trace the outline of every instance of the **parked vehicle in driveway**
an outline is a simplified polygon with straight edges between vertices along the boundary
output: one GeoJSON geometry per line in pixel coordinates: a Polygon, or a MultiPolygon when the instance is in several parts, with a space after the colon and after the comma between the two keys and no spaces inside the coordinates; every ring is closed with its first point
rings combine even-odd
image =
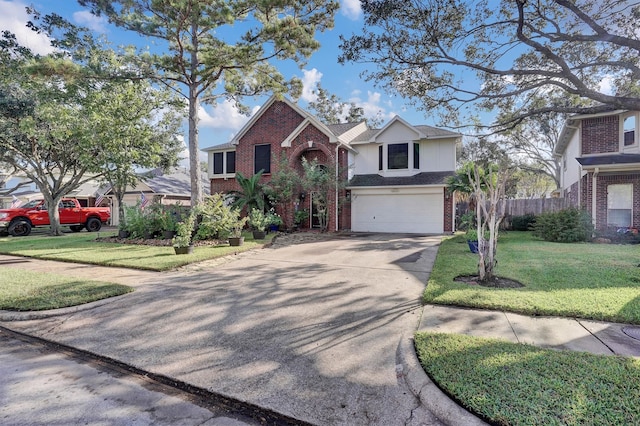
{"type": "MultiPolygon", "coordinates": [[[[8,233],[13,236],[25,236],[29,235],[33,227],[50,226],[48,210],[44,200],[34,200],[16,208],[6,209],[0,209],[0,233],[8,233]]],[[[110,219],[111,212],[109,207],[82,207],[77,199],[65,198],[60,201],[59,206],[60,224],[70,227],[71,231],[78,232],[85,228],[90,232],[94,232],[99,231],[103,225],[110,219]]]]}

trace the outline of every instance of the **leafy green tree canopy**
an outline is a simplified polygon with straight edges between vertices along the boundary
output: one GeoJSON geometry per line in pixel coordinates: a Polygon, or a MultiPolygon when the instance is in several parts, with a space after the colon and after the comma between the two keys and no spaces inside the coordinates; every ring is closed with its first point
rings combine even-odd
{"type": "Polygon", "coordinates": [[[519,111],[510,121],[552,110],[565,113],[584,112],[584,99],[592,101],[590,112],[597,112],[608,108],[640,110],[640,44],[639,33],[640,3],[636,1],[614,0],[543,0],[537,1],[515,0],[420,0],[408,2],[395,0],[361,0],[366,22],[361,32],[341,41],[342,54],[340,60],[375,64],[365,75],[390,90],[411,99],[426,111],[439,110],[446,122],[453,123],[465,106],[469,115],[476,113],[478,108],[511,110],[515,106],[519,111]],[[529,101],[542,95],[552,89],[564,92],[563,102],[551,106],[529,101]],[[612,83],[613,94],[601,88],[604,80],[612,83]],[[468,82],[474,79],[480,80],[477,87],[468,82]]]}
{"type": "Polygon", "coordinates": [[[297,79],[286,81],[273,62],[280,60],[292,60],[301,64],[320,46],[315,37],[316,32],[332,28],[334,15],[339,5],[334,1],[308,0],[262,0],[258,1],[236,0],[116,0],[78,0],[81,5],[90,7],[93,13],[107,16],[110,21],[118,26],[166,42],[167,53],[146,53],[140,55],[139,71],[141,75],[156,79],[167,85],[179,84],[176,88],[188,101],[188,118],[189,132],[188,143],[191,174],[191,204],[195,206],[204,200],[199,171],[198,115],[200,103],[215,104],[219,98],[233,99],[240,108],[246,110],[240,103],[242,97],[270,92],[279,94],[293,91],[295,96],[300,92],[301,82],[297,79]]]}

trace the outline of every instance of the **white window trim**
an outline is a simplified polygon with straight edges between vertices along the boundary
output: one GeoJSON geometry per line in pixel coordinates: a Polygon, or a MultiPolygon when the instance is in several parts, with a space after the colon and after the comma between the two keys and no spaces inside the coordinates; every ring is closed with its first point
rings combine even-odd
{"type": "MultiPolygon", "coordinates": [[[[413,144],[416,143],[420,146],[420,151],[422,151],[422,147],[420,141],[394,141],[392,142],[385,142],[382,146],[382,157],[383,155],[382,164],[383,168],[377,172],[379,173],[386,174],[403,173],[417,171],[421,170],[420,168],[416,169],[413,167],[414,163],[414,155],[413,144]],[[388,150],[389,145],[398,145],[400,144],[406,144],[408,151],[407,168],[395,169],[390,169],[389,166],[388,150]]],[[[421,157],[421,164],[423,160],[421,157]]]]}
{"type": "Polygon", "coordinates": [[[609,210],[629,210],[630,212],[629,225],[627,226],[632,227],[633,225],[633,183],[624,183],[622,184],[611,184],[607,186],[607,223],[608,227],[611,223],[609,217],[610,215],[609,210]],[[629,203],[630,205],[628,209],[626,208],[622,209],[616,208],[612,209],[610,206],[610,199],[611,187],[622,187],[624,186],[630,190],[630,199],[629,203]]]}
{"type": "Polygon", "coordinates": [[[631,113],[627,113],[620,116],[619,130],[620,138],[619,145],[620,143],[620,150],[621,152],[632,149],[637,149],[638,145],[639,137],[639,117],[637,112],[633,112],[631,113]],[[624,145],[624,121],[629,117],[635,117],[635,126],[634,143],[631,145],[624,145]]]}
{"type": "MultiPolygon", "coordinates": [[[[237,152],[234,150],[227,150],[225,151],[219,151],[212,153],[211,158],[211,175],[213,179],[222,179],[235,178],[235,173],[227,173],[227,152],[237,152]],[[214,163],[214,158],[216,153],[221,153],[223,156],[223,174],[215,174],[214,171],[215,164],[214,163]]],[[[237,165],[237,157],[236,159],[236,167],[237,165]]]]}

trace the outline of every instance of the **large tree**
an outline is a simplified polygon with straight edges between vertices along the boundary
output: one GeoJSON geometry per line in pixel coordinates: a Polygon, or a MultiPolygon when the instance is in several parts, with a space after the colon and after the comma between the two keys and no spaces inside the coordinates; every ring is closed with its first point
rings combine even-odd
{"type": "Polygon", "coordinates": [[[118,202],[119,223],[125,224],[125,213],[123,201],[127,188],[135,186],[141,178],[140,169],[160,168],[167,170],[177,165],[183,145],[178,136],[182,117],[177,112],[177,108],[171,100],[171,92],[151,87],[148,81],[115,80],[105,82],[101,89],[90,94],[93,99],[87,112],[88,118],[93,124],[93,132],[95,140],[100,142],[100,148],[96,154],[96,160],[99,166],[103,181],[107,183],[118,202]]]}
{"type": "Polygon", "coordinates": [[[166,157],[158,152],[175,144],[162,142],[166,132],[162,115],[152,116],[153,108],[168,107],[145,82],[119,79],[102,80],[103,71],[113,66],[114,54],[111,50],[102,48],[90,35],[55,15],[41,17],[33,10],[34,20],[29,24],[32,28],[50,36],[54,50],[46,56],[35,55],[26,47],[19,44],[13,34],[4,32],[0,41],[0,164],[7,164],[35,183],[46,201],[53,235],[60,235],[58,202],[83,183],[100,178],[110,171],[116,170],[120,173],[132,173],[131,165],[157,167],[176,155],[169,149],[166,157]]]}
{"type": "Polygon", "coordinates": [[[292,60],[302,64],[319,46],[314,34],[332,27],[334,14],[338,7],[338,2],[317,0],[262,0],[258,1],[236,0],[79,0],[79,4],[90,7],[93,13],[106,15],[111,22],[120,27],[137,32],[144,36],[161,40],[165,43],[160,49],[166,49],[166,53],[151,53],[143,57],[151,67],[149,76],[169,85],[177,84],[188,103],[188,142],[191,177],[191,205],[202,203],[203,195],[199,169],[198,115],[201,103],[215,104],[219,98],[235,99],[237,106],[243,96],[261,94],[267,92],[284,93],[292,89],[300,91],[300,80],[287,81],[272,63],[277,60],[292,60]]]}
{"type": "Polygon", "coordinates": [[[591,99],[590,111],[595,112],[610,108],[640,110],[640,47],[639,32],[640,2],[621,0],[503,0],[499,2],[464,0],[361,0],[366,26],[360,33],[343,40],[341,60],[376,64],[366,72],[366,76],[391,90],[411,99],[426,111],[441,110],[447,122],[453,123],[464,107],[468,107],[471,115],[479,109],[518,109],[518,114],[510,116],[509,126],[525,117],[551,111],[567,113],[584,112],[584,104],[575,102],[579,99],[591,99]],[[563,91],[565,102],[549,105],[530,102],[552,89],[563,91]],[[613,95],[603,87],[603,81],[611,82],[613,95]]]}

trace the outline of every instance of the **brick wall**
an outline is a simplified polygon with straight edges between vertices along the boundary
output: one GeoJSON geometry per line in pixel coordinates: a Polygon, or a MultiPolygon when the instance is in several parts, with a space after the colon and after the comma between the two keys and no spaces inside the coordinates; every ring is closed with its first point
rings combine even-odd
{"type": "Polygon", "coordinates": [[[444,226],[443,228],[444,232],[453,232],[453,220],[452,218],[454,206],[454,198],[450,192],[444,187],[443,193],[444,201],[444,226]]]}
{"type": "MultiPolygon", "coordinates": [[[[271,144],[271,173],[277,172],[279,165],[279,160],[283,154],[289,159],[289,164],[302,175],[303,171],[301,163],[303,157],[310,161],[317,159],[319,163],[334,166],[335,149],[336,145],[329,142],[329,138],[313,125],[307,125],[291,143],[291,147],[281,147],[282,143],[300,124],[305,118],[284,102],[276,101],[271,105],[245,134],[241,138],[236,148],[236,171],[247,177],[254,175],[254,145],[271,144]]],[[[235,179],[211,179],[211,192],[227,192],[240,189],[235,179]]],[[[329,215],[328,228],[331,232],[336,229],[335,207],[336,201],[335,190],[329,196],[329,215]]],[[[296,202],[292,202],[285,213],[282,208],[278,208],[278,212],[283,218],[286,227],[292,227],[296,202]]],[[[311,196],[306,196],[303,201],[296,197],[299,209],[305,208],[311,210],[311,196]]],[[[339,149],[339,167],[346,170],[347,154],[345,149],[339,149]]],[[[339,229],[350,229],[350,210],[349,221],[345,221],[344,212],[340,214],[339,229]]],[[[265,184],[269,182],[271,174],[262,174],[261,183],[265,184]]],[[[338,196],[343,199],[345,192],[341,191],[338,196]]],[[[302,191],[302,187],[295,192],[299,195],[302,191]]]]}
{"type": "Polygon", "coordinates": [[[607,189],[608,185],[621,184],[633,184],[632,226],[636,227],[640,226],[640,173],[635,173],[631,174],[607,175],[597,175],[597,196],[596,208],[597,212],[596,217],[596,225],[599,230],[607,227],[607,189]]]}
{"type": "Polygon", "coordinates": [[[581,136],[582,150],[583,155],[589,154],[610,153],[614,153],[619,152],[619,117],[615,115],[611,116],[586,119],[582,121],[582,132],[581,136]]]}

